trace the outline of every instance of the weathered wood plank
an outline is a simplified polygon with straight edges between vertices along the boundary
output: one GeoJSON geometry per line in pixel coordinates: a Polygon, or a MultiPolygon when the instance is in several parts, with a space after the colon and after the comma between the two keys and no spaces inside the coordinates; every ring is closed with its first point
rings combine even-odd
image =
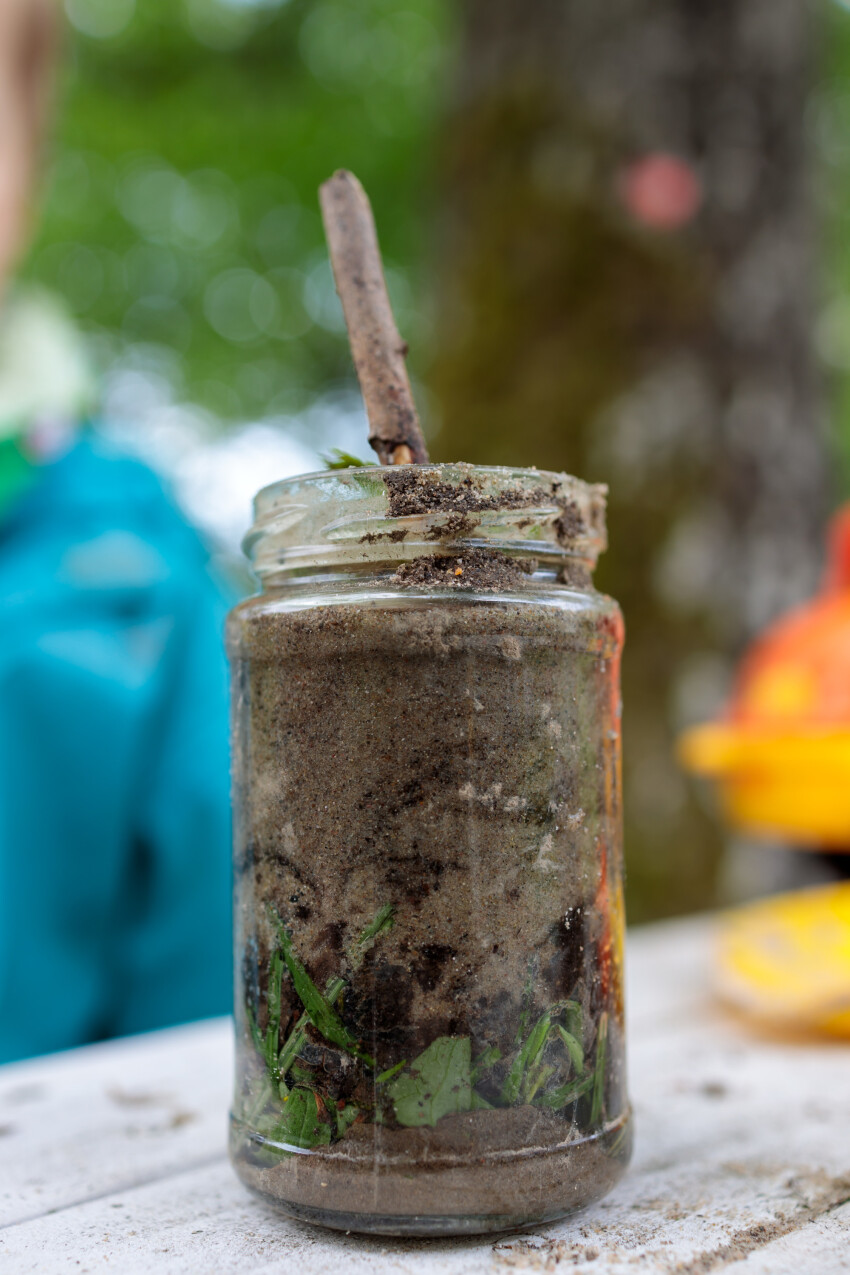
{"type": "Polygon", "coordinates": [[[219,1021],[123,1040],[0,1068],[0,1227],[221,1158],[226,1134],[226,1117],[232,1071],[230,1022],[219,1021]]]}
{"type": "Polygon", "coordinates": [[[665,1025],[677,1028],[684,1021],[698,1018],[703,1003],[710,998],[711,953],[717,926],[716,917],[709,916],[668,921],[629,931],[626,948],[626,1007],[630,1034],[641,1037],[650,1027],[656,1029],[665,1025]]]}
{"type": "MultiPolygon", "coordinates": [[[[49,1130],[36,1119],[37,1160],[47,1149],[54,1159],[41,1167],[39,1195],[26,1139],[0,1173],[3,1189],[20,1177],[15,1216],[0,1234],[0,1264],[17,1273],[97,1270],[107,1265],[125,1274],[262,1275],[293,1271],[335,1275],[341,1270],[372,1275],[507,1275],[513,1269],[546,1271],[580,1266],[599,1275],[650,1272],[696,1275],[722,1270],[742,1275],[835,1275],[846,1270],[850,1221],[850,1049],[837,1043],[778,1040],[759,1035],[712,1003],[705,984],[712,924],[703,922],[658,927],[632,936],[630,950],[631,1076],[638,1126],[637,1152],[632,1170],[611,1197],[571,1222],[490,1241],[400,1242],[339,1236],[292,1224],[243,1191],[223,1157],[224,1110],[227,1103],[229,1038],[226,1025],[216,1024],[99,1048],[16,1069],[16,1085],[40,1081],[55,1087],[53,1110],[71,1098],[76,1108],[61,1118],[51,1147],[49,1130]],[[124,1088],[174,1094],[173,1106],[127,1108],[101,1096],[119,1067],[124,1088]],[[181,1128],[165,1130],[175,1102],[198,1112],[193,1145],[176,1139],[181,1128]],[[86,1103],[93,1102],[97,1137],[82,1136],[75,1157],[70,1150],[91,1119],[86,1103]],[[128,1138],[127,1125],[145,1120],[151,1127],[128,1138]],[[59,1212],[36,1217],[46,1199],[59,1212]],[[198,1165],[197,1154],[211,1154],[211,1163],[198,1165]],[[67,1172],[75,1185],[54,1179],[67,1172]]],[[[0,1075],[0,1099],[11,1090],[10,1069],[0,1075]]],[[[0,1143],[5,1160],[19,1138],[12,1134],[0,1143]]]]}

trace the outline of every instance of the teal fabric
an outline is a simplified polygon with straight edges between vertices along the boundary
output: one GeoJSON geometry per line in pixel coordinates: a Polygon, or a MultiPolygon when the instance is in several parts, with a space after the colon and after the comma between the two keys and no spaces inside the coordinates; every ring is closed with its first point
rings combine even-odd
{"type": "Polygon", "coordinates": [[[230,836],[226,668],[221,633],[229,599],[211,574],[203,544],[174,508],[157,479],[143,465],[114,453],[93,433],[85,433],[67,455],[40,470],[38,480],[0,520],[0,595],[4,619],[0,629],[0,1062],[230,1011],[230,836]]]}

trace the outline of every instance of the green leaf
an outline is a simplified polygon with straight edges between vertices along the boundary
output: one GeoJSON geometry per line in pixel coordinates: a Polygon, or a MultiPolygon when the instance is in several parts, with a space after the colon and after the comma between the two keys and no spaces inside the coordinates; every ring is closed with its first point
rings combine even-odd
{"type": "Polygon", "coordinates": [[[524,1050],[526,1057],[526,1065],[529,1070],[536,1067],[539,1062],[549,1036],[552,1018],[554,1010],[548,1010],[541,1016],[530,1034],[524,1050]]]}
{"type": "Polygon", "coordinates": [[[256,1013],[252,1005],[246,1002],[245,1007],[246,1018],[252,1042],[257,1053],[263,1058],[265,1057],[265,1045],[259,1027],[256,1013]]]}
{"type": "Polygon", "coordinates": [[[277,1065],[281,1012],[281,999],[283,964],[280,953],[275,952],[271,958],[267,996],[268,1018],[264,1048],[264,1054],[267,1067],[273,1079],[279,1079],[279,1074],[277,1065]]]}
{"type": "Polygon", "coordinates": [[[429,1125],[433,1127],[445,1115],[471,1110],[472,1100],[471,1069],[471,1043],[468,1037],[439,1037],[391,1084],[390,1094],[398,1123],[408,1127],[429,1125]]]}
{"type": "Polygon", "coordinates": [[[335,447],[331,449],[331,454],[322,454],[322,460],[327,470],[336,470],[354,467],[365,467],[370,463],[357,458],[341,449],[335,447]]]}
{"type": "Polygon", "coordinates": [[[518,1051],[514,1058],[504,1082],[499,1096],[502,1105],[514,1105],[518,1099],[525,1069],[525,1063],[522,1051],[518,1051]]]}
{"type": "Polygon", "coordinates": [[[296,1063],[291,1067],[291,1076],[293,1085],[300,1085],[309,1087],[313,1083],[314,1079],[313,1073],[302,1067],[296,1063]]]}
{"type": "Polygon", "coordinates": [[[374,1065],[373,1059],[361,1049],[356,1039],[344,1025],[329,999],[317,988],[294,949],[291,936],[282,925],[279,932],[282,954],[297,994],[310,1020],[324,1038],[370,1066],[374,1065]]]}
{"type": "Polygon", "coordinates": [[[493,1105],[475,1091],[473,1090],[470,1103],[470,1110],[494,1110],[493,1105]]]}
{"type": "Polygon", "coordinates": [[[566,1022],[565,1021],[566,1030],[577,1040],[581,1041],[584,1035],[583,1026],[583,1012],[580,1004],[575,1001],[564,1001],[562,1007],[566,1022]]]}
{"type": "Polygon", "coordinates": [[[284,1104],[283,1116],[268,1135],[269,1140],[302,1149],[307,1149],[331,1143],[332,1131],[323,1102],[315,1092],[302,1088],[294,1088],[284,1104]]]}
{"type": "Polygon", "coordinates": [[[576,1101],[587,1092],[593,1083],[594,1077],[592,1072],[590,1074],[578,1080],[570,1082],[559,1088],[539,1095],[534,1100],[534,1105],[555,1110],[560,1109],[576,1101]]]}
{"type": "Polygon", "coordinates": [[[593,1091],[590,1120],[591,1126],[595,1126],[600,1120],[604,1112],[604,1088],[608,1025],[608,1015],[605,1011],[600,1017],[597,1036],[596,1059],[593,1080],[593,1091]]]}
{"type": "Polygon", "coordinates": [[[472,1067],[471,1074],[472,1084],[477,1083],[501,1058],[501,1050],[496,1046],[490,1046],[473,1062],[472,1067]]]}
{"type": "Polygon", "coordinates": [[[584,1052],[580,1041],[573,1035],[567,1031],[559,1024],[556,1030],[566,1047],[575,1071],[580,1074],[584,1072],[584,1052]]]}
{"type": "Polygon", "coordinates": [[[309,1021],[308,1016],[304,1013],[297,1022],[283,1046],[278,1059],[278,1068],[281,1076],[285,1077],[291,1068],[294,1061],[306,1040],[305,1029],[309,1021]]]}
{"type": "Polygon", "coordinates": [[[359,1108],[353,1104],[347,1104],[344,1108],[336,1111],[337,1135],[340,1137],[344,1136],[348,1129],[357,1117],[359,1113],[359,1108]]]}
{"type": "Polygon", "coordinates": [[[375,1083],[379,1084],[387,1082],[395,1076],[407,1065],[406,1060],[402,1061],[384,1071],[375,1078],[375,1083]]]}
{"type": "Polygon", "coordinates": [[[524,1095],[526,1103],[531,1103],[537,1093],[556,1071],[555,1067],[551,1065],[541,1065],[535,1069],[533,1073],[529,1071],[524,1088],[524,1095]]]}

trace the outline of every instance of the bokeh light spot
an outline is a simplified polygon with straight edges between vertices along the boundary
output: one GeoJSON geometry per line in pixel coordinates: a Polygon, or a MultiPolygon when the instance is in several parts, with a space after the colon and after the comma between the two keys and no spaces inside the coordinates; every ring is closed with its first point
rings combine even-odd
{"type": "Polygon", "coordinates": [[[329,88],[337,90],[366,84],[373,76],[371,57],[373,44],[371,34],[356,9],[333,3],[324,3],[313,7],[302,23],[299,43],[304,60],[316,79],[329,88]]]}
{"type": "Polygon", "coordinates": [[[316,324],[330,332],[341,333],[345,332],[345,320],[329,262],[323,257],[308,273],[304,289],[304,304],[307,312],[316,324]]]}
{"type": "Polygon", "coordinates": [[[111,38],[121,33],[128,25],[134,16],[135,8],[135,0],[65,0],[65,11],[73,26],[84,35],[97,39],[111,38]]]}
{"type": "Polygon", "coordinates": [[[301,336],[313,326],[313,322],[304,305],[304,275],[298,270],[283,267],[273,270],[269,276],[269,282],[274,287],[279,304],[279,308],[273,335],[282,340],[291,340],[301,336]]]}
{"type": "Polygon", "coordinates": [[[204,308],[207,319],[214,330],[226,340],[238,344],[251,343],[274,329],[279,313],[279,305],[275,289],[261,276],[248,268],[235,268],[223,272],[211,281],[205,292],[204,308]]]}
{"type": "Polygon", "coordinates": [[[701,181],[693,168],[686,160],[674,155],[658,152],[643,157],[629,164],[622,174],[620,184],[621,194],[626,207],[637,220],[654,229],[671,230],[688,223],[698,212],[703,196],[701,181]]]}

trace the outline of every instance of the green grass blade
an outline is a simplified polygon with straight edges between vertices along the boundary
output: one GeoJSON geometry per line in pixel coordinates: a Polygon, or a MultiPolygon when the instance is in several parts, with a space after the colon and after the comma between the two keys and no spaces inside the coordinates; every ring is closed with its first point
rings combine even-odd
{"type": "Polygon", "coordinates": [[[552,1011],[546,1011],[535,1025],[528,1039],[527,1046],[527,1068],[531,1069],[537,1065],[547,1041],[551,1025],[552,1011]]]}
{"type": "Polygon", "coordinates": [[[500,1049],[496,1046],[490,1046],[476,1059],[473,1061],[471,1074],[472,1084],[476,1083],[502,1058],[500,1049]]]}
{"type": "Polygon", "coordinates": [[[310,1021],[324,1038],[370,1066],[374,1066],[374,1060],[360,1048],[359,1043],[343,1024],[331,1002],[315,984],[295,951],[291,936],[282,925],[279,930],[282,955],[297,995],[301,1001],[310,1021]]]}
{"type": "Polygon", "coordinates": [[[503,1085],[500,1097],[502,1104],[509,1106],[517,1104],[523,1089],[523,1082],[529,1068],[536,1065],[543,1051],[551,1025],[552,1010],[548,1010],[538,1020],[513,1062],[503,1085]]]}
{"type": "Polygon", "coordinates": [[[525,1067],[522,1050],[514,1058],[501,1089],[499,1097],[500,1105],[511,1106],[516,1103],[520,1092],[525,1067]]]}
{"type": "Polygon", "coordinates": [[[309,1022],[309,1017],[303,1013],[296,1023],[279,1054],[278,1063],[278,1069],[281,1076],[285,1077],[299,1053],[306,1039],[305,1029],[309,1022]]]}
{"type": "Polygon", "coordinates": [[[401,1071],[407,1064],[407,1059],[402,1061],[382,1072],[375,1079],[375,1083],[379,1084],[387,1082],[401,1071]]]}
{"type": "Polygon", "coordinates": [[[579,1040],[559,1024],[557,1027],[557,1033],[565,1045],[576,1073],[581,1074],[584,1072],[584,1053],[583,1048],[579,1040]]]}
{"type": "Polygon", "coordinates": [[[248,1023],[251,1039],[255,1050],[261,1058],[265,1058],[265,1047],[263,1038],[259,1028],[256,1012],[251,1004],[246,1002],[245,1007],[246,1018],[248,1023]]]}
{"type": "Polygon", "coordinates": [[[554,1110],[558,1110],[576,1101],[589,1090],[594,1080],[594,1074],[590,1074],[577,1081],[569,1083],[557,1089],[539,1094],[534,1101],[534,1105],[554,1110]]]}
{"type": "Polygon", "coordinates": [[[577,1040],[581,1041],[584,1037],[583,1022],[583,1012],[581,1006],[577,1001],[564,1001],[562,1006],[565,1018],[565,1026],[567,1031],[577,1040]]]}
{"type": "Polygon", "coordinates": [[[596,1055],[590,1123],[593,1127],[599,1122],[604,1112],[604,1085],[607,1048],[608,1015],[605,1011],[600,1017],[597,1038],[596,1055]]]}
{"type": "MultiPolygon", "coordinates": [[[[352,965],[353,970],[357,970],[366,952],[373,941],[392,927],[394,920],[394,907],[389,903],[381,907],[371,923],[362,932],[358,939],[352,965]]],[[[311,1020],[308,1014],[304,1013],[300,1016],[280,1052],[277,1062],[277,1069],[281,1078],[285,1077],[306,1040],[305,1029],[311,1020]]],[[[339,976],[332,976],[325,985],[325,997],[331,1006],[335,1006],[346,985],[345,980],[339,976]]],[[[275,909],[269,909],[279,931],[283,930],[283,924],[275,909]]]]}
{"type": "Polygon", "coordinates": [[[274,1080],[280,1079],[277,1064],[280,1028],[283,963],[280,953],[275,952],[271,958],[267,996],[268,1018],[264,1048],[264,1055],[268,1071],[274,1080]]]}
{"type": "Polygon", "coordinates": [[[537,1093],[556,1071],[555,1067],[551,1065],[541,1065],[536,1071],[533,1078],[529,1075],[525,1088],[525,1098],[527,1103],[532,1103],[534,1098],[537,1093]]]}
{"type": "Polygon", "coordinates": [[[390,929],[394,922],[394,908],[392,904],[385,904],[379,911],[371,923],[362,932],[358,941],[358,946],[361,956],[369,944],[380,935],[390,929]]]}

